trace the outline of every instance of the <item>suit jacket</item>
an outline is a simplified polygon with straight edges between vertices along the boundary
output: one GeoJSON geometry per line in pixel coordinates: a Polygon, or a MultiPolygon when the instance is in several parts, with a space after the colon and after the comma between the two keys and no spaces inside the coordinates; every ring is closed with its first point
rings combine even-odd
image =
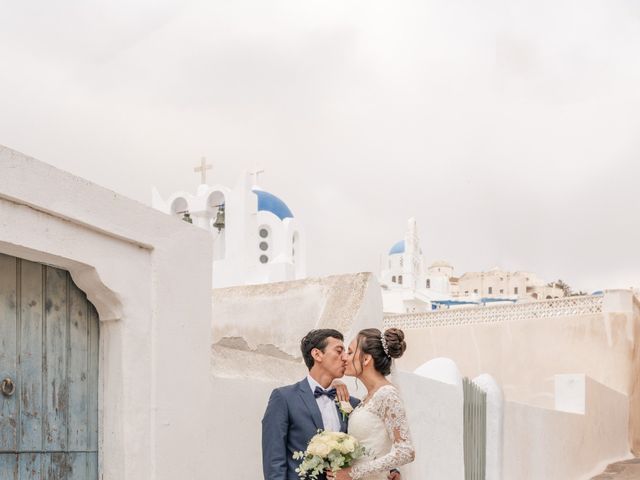
{"type": "MultiPolygon", "coordinates": [[[[262,422],[262,451],[264,480],[300,480],[295,470],[301,462],[293,459],[293,452],[306,450],[309,442],[319,429],[324,429],[321,413],[306,377],[298,383],[275,389],[272,392],[262,422]]],[[[346,432],[348,419],[344,420],[336,404],[341,425],[341,431],[346,432]]],[[[354,408],[360,401],[352,396],[349,401],[354,408]]]]}

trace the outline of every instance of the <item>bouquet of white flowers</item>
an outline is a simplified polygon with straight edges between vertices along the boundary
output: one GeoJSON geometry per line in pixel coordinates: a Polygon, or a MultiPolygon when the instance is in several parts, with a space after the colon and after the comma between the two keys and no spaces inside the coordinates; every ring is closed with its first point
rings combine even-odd
{"type": "Polygon", "coordinates": [[[305,452],[298,451],[293,453],[293,458],[297,460],[302,458],[302,462],[296,471],[301,478],[308,478],[316,480],[320,474],[327,470],[337,471],[342,468],[349,467],[355,459],[362,457],[364,453],[364,449],[354,437],[345,433],[337,432],[319,431],[311,440],[305,452]]]}

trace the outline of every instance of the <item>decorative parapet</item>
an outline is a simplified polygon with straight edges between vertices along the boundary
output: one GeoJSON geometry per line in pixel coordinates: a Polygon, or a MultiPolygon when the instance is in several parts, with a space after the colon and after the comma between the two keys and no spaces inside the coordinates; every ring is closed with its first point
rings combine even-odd
{"type": "Polygon", "coordinates": [[[459,308],[420,313],[386,315],[384,319],[384,328],[395,327],[406,329],[478,324],[486,324],[522,320],[570,316],[602,314],[603,304],[603,295],[595,295],[536,301],[508,305],[499,305],[475,307],[459,308]]]}

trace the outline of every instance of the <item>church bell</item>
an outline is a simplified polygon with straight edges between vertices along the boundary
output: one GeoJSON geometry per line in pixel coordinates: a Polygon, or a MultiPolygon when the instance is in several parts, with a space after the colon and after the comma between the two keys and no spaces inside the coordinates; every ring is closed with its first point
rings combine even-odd
{"type": "Polygon", "coordinates": [[[214,220],[213,227],[215,228],[220,232],[225,226],[225,215],[224,206],[220,206],[217,212],[215,222],[214,220]]]}

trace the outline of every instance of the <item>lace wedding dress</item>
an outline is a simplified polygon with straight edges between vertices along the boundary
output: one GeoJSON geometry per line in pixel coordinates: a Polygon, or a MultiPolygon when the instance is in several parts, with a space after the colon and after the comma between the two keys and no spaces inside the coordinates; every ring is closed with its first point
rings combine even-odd
{"type": "Polygon", "coordinates": [[[365,456],[354,462],[351,477],[355,480],[386,480],[390,470],[413,461],[415,453],[410,437],[408,424],[404,407],[398,391],[393,385],[385,385],[374,392],[373,396],[356,407],[349,417],[348,433],[356,438],[365,448],[365,456]]]}

